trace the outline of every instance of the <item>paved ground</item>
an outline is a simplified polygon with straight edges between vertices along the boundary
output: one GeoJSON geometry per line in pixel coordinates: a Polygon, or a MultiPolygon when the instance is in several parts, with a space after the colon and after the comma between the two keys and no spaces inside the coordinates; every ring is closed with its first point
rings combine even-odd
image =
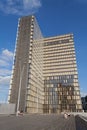
{"type": "Polygon", "coordinates": [[[85,120],[87,123],[87,116],[82,116],[81,118],[85,120]]]}
{"type": "Polygon", "coordinates": [[[75,118],[76,126],[76,130],[87,130],[87,117],[82,117],[84,116],[80,117],[82,116],[76,116],[75,118]]]}
{"type": "Polygon", "coordinates": [[[87,130],[87,129],[83,129],[81,126],[77,125],[75,125],[77,124],[75,123],[80,124],[81,121],[79,117],[77,115],[76,119],[74,116],[71,116],[67,119],[64,118],[63,115],[57,115],[53,114],[49,115],[43,115],[31,114],[29,115],[21,116],[15,117],[17,116],[6,116],[6,117],[4,116],[0,117],[0,130],[87,130]],[[81,127],[81,129],[78,128],[81,127]],[[75,122],[76,120],[76,123],[75,122]]]}

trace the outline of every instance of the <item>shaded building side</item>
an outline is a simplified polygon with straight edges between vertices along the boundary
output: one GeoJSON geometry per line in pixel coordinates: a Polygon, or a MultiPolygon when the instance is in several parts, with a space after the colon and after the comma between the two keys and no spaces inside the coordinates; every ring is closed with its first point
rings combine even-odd
{"type": "Polygon", "coordinates": [[[19,19],[17,35],[16,42],[15,55],[14,59],[14,63],[12,73],[11,83],[10,86],[9,95],[8,99],[10,103],[15,103],[16,105],[16,111],[18,110],[22,110],[31,113],[42,112],[43,110],[43,90],[44,92],[43,85],[43,77],[42,73],[43,61],[42,54],[43,56],[42,48],[42,44],[36,43],[33,41],[36,39],[41,39],[42,37],[42,35],[40,29],[34,16],[27,16],[25,17],[21,17],[23,18],[19,19]]]}

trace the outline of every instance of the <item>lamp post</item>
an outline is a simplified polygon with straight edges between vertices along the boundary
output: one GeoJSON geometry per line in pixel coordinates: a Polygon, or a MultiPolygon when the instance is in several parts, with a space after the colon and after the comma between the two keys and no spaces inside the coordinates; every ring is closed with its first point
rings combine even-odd
{"type": "Polygon", "coordinates": [[[20,69],[20,76],[19,87],[18,94],[17,107],[16,116],[18,116],[19,106],[20,100],[21,88],[22,80],[24,69],[24,64],[21,72],[21,66],[20,69]]]}

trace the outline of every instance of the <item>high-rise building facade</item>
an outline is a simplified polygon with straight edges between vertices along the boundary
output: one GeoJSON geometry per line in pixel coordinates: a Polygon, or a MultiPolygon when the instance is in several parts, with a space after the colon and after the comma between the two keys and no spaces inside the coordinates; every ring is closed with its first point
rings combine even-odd
{"type": "Polygon", "coordinates": [[[16,111],[18,110],[22,110],[29,113],[59,113],[66,110],[72,112],[81,111],[82,109],[80,93],[78,81],[78,76],[76,62],[75,50],[73,38],[73,34],[70,34],[59,36],[47,38],[43,38],[42,34],[39,27],[35,17],[33,16],[26,16],[19,19],[15,51],[14,62],[11,81],[9,93],[9,97],[8,99],[10,103],[15,103],[16,105],[16,111]]]}

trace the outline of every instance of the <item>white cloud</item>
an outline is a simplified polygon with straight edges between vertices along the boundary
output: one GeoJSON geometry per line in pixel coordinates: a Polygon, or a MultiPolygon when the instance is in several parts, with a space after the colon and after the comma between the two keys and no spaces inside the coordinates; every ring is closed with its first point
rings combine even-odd
{"type": "Polygon", "coordinates": [[[37,9],[41,7],[41,0],[4,0],[4,2],[0,2],[0,10],[4,12],[4,13],[11,14],[24,15],[28,15],[37,11],[37,9]]]}
{"type": "Polygon", "coordinates": [[[12,52],[7,49],[3,49],[1,53],[0,54],[0,76],[4,75],[5,76],[6,75],[7,76],[11,74],[11,70],[10,69],[12,68],[13,58],[13,52],[12,52]]]}
{"type": "Polygon", "coordinates": [[[8,66],[12,63],[13,59],[13,53],[6,49],[2,50],[2,51],[0,55],[0,67],[8,66]]]}
{"type": "Polygon", "coordinates": [[[0,100],[3,100],[4,98],[8,92],[9,87],[10,83],[11,74],[12,70],[13,56],[13,52],[12,52],[7,49],[3,49],[1,53],[0,54],[0,92],[3,92],[3,98],[1,99],[0,100]]]}
{"type": "Polygon", "coordinates": [[[4,86],[2,87],[6,86],[9,86],[11,76],[4,76],[6,77],[1,77],[0,80],[0,87],[4,86]]]}
{"type": "Polygon", "coordinates": [[[81,97],[83,97],[87,96],[87,92],[81,92],[81,97]]]}
{"type": "MultiPolygon", "coordinates": [[[[3,68],[5,69],[0,68],[0,76],[5,76],[11,75],[11,72],[13,71],[3,68]]],[[[0,78],[1,78],[2,77],[0,77],[0,78]]]]}
{"type": "Polygon", "coordinates": [[[0,67],[2,66],[5,67],[3,66],[8,66],[9,64],[5,61],[1,59],[0,60],[0,67]]]}
{"type": "Polygon", "coordinates": [[[3,50],[2,54],[9,57],[13,57],[13,53],[9,51],[6,49],[4,50],[3,50]]]}
{"type": "Polygon", "coordinates": [[[41,4],[40,0],[23,0],[23,5],[25,9],[31,8],[29,9],[37,8],[41,6],[41,4]]]}

